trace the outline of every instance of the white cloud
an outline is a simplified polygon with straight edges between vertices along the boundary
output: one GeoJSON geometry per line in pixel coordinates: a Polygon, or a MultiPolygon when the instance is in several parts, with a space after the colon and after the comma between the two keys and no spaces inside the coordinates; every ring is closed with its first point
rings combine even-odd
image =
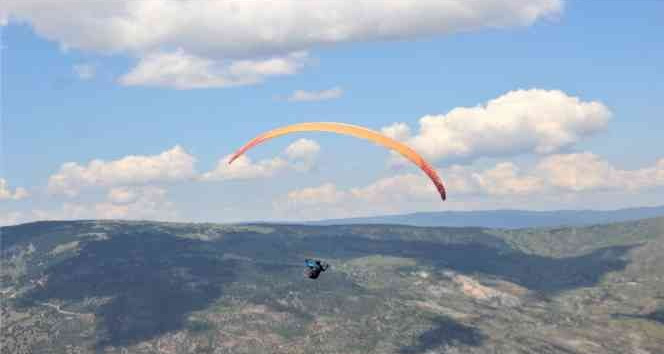
{"type": "Polygon", "coordinates": [[[550,154],[571,146],[583,138],[605,129],[611,114],[610,110],[599,101],[584,101],[557,90],[545,90],[533,89],[512,91],[488,102],[483,106],[456,108],[443,115],[426,115],[419,120],[419,132],[411,138],[408,127],[401,123],[383,128],[383,132],[406,141],[415,149],[431,159],[472,159],[480,157],[497,157],[514,155],[525,153],[550,154]]]}
{"type": "Polygon", "coordinates": [[[315,141],[308,139],[299,139],[288,146],[283,153],[286,157],[277,157],[270,159],[264,159],[254,163],[247,155],[242,155],[235,160],[232,164],[227,164],[232,155],[228,155],[219,160],[215,169],[201,175],[200,180],[207,181],[242,180],[247,179],[267,178],[273,176],[277,173],[289,168],[302,172],[310,170],[315,165],[320,147],[315,141]]]}
{"type": "Polygon", "coordinates": [[[436,192],[426,182],[426,178],[413,174],[406,174],[382,179],[363,187],[342,189],[331,183],[327,183],[317,186],[293,190],[273,201],[273,210],[279,219],[301,220],[327,218],[341,218],[376,214],[401,212],[410,208],[414,202],[425,202],[436,192]]]}
{"type": "MultiPolygon", "coordinates": [[[[139,58],[139,65],[124,79],[125,83],[173,86],[181,88],[228,86],[224,70],[239,60],[262,58],[283,58],[289,53],[308,50],[320,46],[346,42],[398,40],[478,30],[484,28],[500,28],[530,25],[540,18],[556,16],[562,12],[562,0],[421,0],[416,2],[363,0],[330,2],[285,0],[274,2],[252,1],[186,1],[164,0],[140,1],[125,0],[98,2],[71,0],[60,2],[37,0],[8,0],[0,4],[0,21],[21,21],[29,23],[39,35],[59,43],[64,48],[130,55],[139,58]],[[167,61],[154,59],[164,55],[178,55],[185,58],[186,66],[193,65],[197,69],[166,67],[156,69],[157,62],[175,66],[182,65],[182,60],[167,61]]],[[[240,81],[245,84],[261,81],[240,81]]]]}
{"type": "Polygon", "coordinates": [[[284,0],[277,3],[246,1],[207,1],[203,3],[187,1],[157,0],[147,2],[126,0],[98,4],[83,0],[72,0],[56,4],[39,0],[9,0],[4,6],[15,19],[28,21],[41,36],[61,42],[68,47],[101,51],[145,52],[156,48],[186,45],[185,51],[198,55],[213,54],[229,57],[282,53],[323,44],[373,40],[397,40],[489,28],[499,28],[530,25],[540,18],[558,15],[562,10],[562,0],[452,0],[448,1],[424,0],[416,2],[362,0],[351,2],[319,2],[284,0]]]}
{"type": "Polygon", "coordinates": [[[119,79],[120,83],[129,86],[141,85],[146,86],[162,86],[173,87],[177,89],[188,89],[238,86],[260,83],[270,76],[280,76],[294,74],[305,65],[309,55],[305,52],[297,52],[282,56],[259,60],[217,61],[185,53],[181,48],[171,53],[155,53],[142,58],[138,65],[119,79]]]}
{"type": "Polygon", "coordinates": [[[287,167],[288,163],[283,158],[277,157],[270,159],[265,159],[254,163],[250,158],[245,155],[240,156],[231,164],[228,163],[232,155],[230,154],[220,159],[215,169],[202,175],[200,179],[204,181],[214,181],[237,180],[264,178],[271,177],[277,172],[287,167]]]}
{"type": "Polygon", "coordinates": [[[295,102],[306,102],[319,101],[330,100],[340,98],[343,94],[343,90],[339,87],[334,87],[334,88],[318,91],[314,91],[296,90],[288,97],[288,101],[295,102]]]}
{"type": "Polygon", "coordinates": [[[546,158],[537,165],[536,172],[541,175],[546,177],[551,186],[574,192],[596,190],[628,190],[633,191],[645,188],[664,186],[664,158],[660,159],[652,166],[634,170],[627,170],[619,169],[600,157],[591,153],[586,152],[577,154],[553,155],[546,158]]]}
{"type": "Polygon", "coordinates": [[[167,199],[167,191],[162,188],[151,186],[145,186],[141,187],[131,187],[115,188],[110,191],[106,202],[99,203],[94,205],[95,218],[102,219],[137,219],[160,220],[174,220],[177,216],[174,203],[167,199]]]}
{"type": "Polygon", "coordinates": [[[472,205],[475,209],[493,205],[501,205],[501,201],[510,201],[504,207],[513,207],[514,203],[531,204],[534,199],[554,203],[563,199],[575,199],[579,201],[590,196],[596,196],[602,193],[634,193],[657,187],[664,187],[664,157],[649,167],[631,170],[617,168],[598,156],[588,152],[576,154],[563,154],[546,156],[533,166],[522,168],[511,162],[501,162],[489,168],[476,168],[457,165],[438,171],[448,190],[449,199],[442,205],[433,184],[422,173],[402,174],[380,179],[366,186],[341,190],[332,184],[295,190],[273,202],[274,210],[283,217],[328,218],[395,213],[426,209],[465,207],[472,205]]]}
{"type": "Polygon", "coordinates": [[[300,172],[305,172],[310,170],[315,166],[319,151],[320,151],[320,145],[313,140],[301,138],[288,146],[284,152],[293,167],[300,172]]]}
{"type": "Polygon", "coordinates": [[[294,159],[299,159],[310,160],[316,157],[320,150],[320,145],[313,140],[309,139],[302,138],[297,140],[286,148],[285,153],[289,158],[294,159]]]}
{"type": "Polygon", "coordinates": [[[303,206],[307,207],[319,204],[334,204],[341,201],[347,197],[347,193],[338,190],[334,184],[327,183],[317,187],[305,188],[292,191],[288,193],[288,198],[289,202],[296,206],[303,206]]]}
{"type": "Polygon", "coordinates": [[[432,190],[430,185],[425,177],[418,174],[404,174],[380,179],[367,186],[358,188],[352,188],[350,191],[353,197],[357,199],[379,203],[388,203],[402,201],[406,199],[428,199],[431,195],[432,190]]]}
{"type": "Polygon", "coordinates": [[[383,134],[393,139],[402,141],[407,140],[410,136],[411,132],[410,131],[410,127],[406,123],[401,122],[397,123],[393,123],[392,125],[382,128],[381,131],[383,134]]]}
{"type": "Polygon", "coordinates": [[[328,215],[328,217],[343,217],[352,216],[346,209],[346,205],[351,197],[350,192],[339,190],[333,183],[328,183],[315,187],[309,187],[291,191],[284,197],[273,202],[273,208],[277,213],[285,216],[291,219],[311,219],[315,218],[319,215],[328,215]]]}
{"type": "Polygon", "coordinates": [[[74,162],[70,162],[63,164],[57,173],[49,177],[48,188],[50,192],[57,194],[64,194],[68,196],[76,196],[81,188],[95,186],[107,187],[124,185],[143,184],[153,182],[161,182],[176,181],[194,177],[196,173],[194,168],[195,158],[178,145],[157,155],[148,156],[134,155],[127,156],[120,159],[107,162],[98,159],[90,161],[87,166],[82,166],[74,162]]]}
{"type": "MultiPolygon", "coordinates": [[[[501,162],[490,168],[480,169],[456,165],[440,170],[439,174],[444,181],[451,199],[455,196],[473,195],[478,196],[518,196],[527,197],[535,195],[600,191],[635,191],[655,187],[664,186],[664,157],[651,166],[632,170],[625,170],[614,166],[608,161],[592,153],[560,154],[545,156],[534,166],[522,168],[511,162],[501,162]]],[[[381,201],[380,196],[395,198],[394,194],[400,194],[405,198],[436,199],[435,190],[431,183],[423,174],[405,174],[382,179],[364,188],[356,189],[355,195],[374,201],[381,201]]]]}
{"type": "Polygon", "coordinates": [[[118,204],[126,204],[134,202],[138,197],[136,188],[122,187],[117,187],[109,190],[107,196],[107,200],[113,203],[118,204]]]}
{"type": "Polygon", "coordinates": [[[28,197],[29,195],[28,191],[22,187],[16,187],[12,193],[11,189],[10,189],[7,182],[4,178],[0,178],[0,200],[20,200],[28,197]]]}
{"type": "Polygon", "coordinates": [[[73,70],[76,75],[81,79],[83,80],[87,80],[91,79],[95,76],[96,72],[96,67],[92,64],[85,64],[81,63],[83,64],[76,64],[73,66],[73,70]]]}
{"type": "Polygon", "coordinates": [[[172,221],[177,220],[178,215],[174,203],[168,200],[166,190],[155,186],[142,186],[140,187],[118,187],[110,190],[105,201],[87,204],[81,203],[64,203],[59,209],[49,210],[32,210],[32,217],[36,220],[64,220],[87,219],[102,219],[153,220],[172,221]]]}
{"type": "Polygon", "coordinates": [[[540,177],[522,174],[517,166],[510,162],[503,162],[490,169],[477,173],[471,173],[472,182],[476,184],[476,191],[485,194],[499,196],[504,195],[509,196],[530,195],[539,193],[545,190],[545,185],[540,177]]]}
{"type": "Polygon", "coordinates": [[[20,212],[8,212],[1,215],[0,216],[0,226],[9,226],[18,224],[22,222],[23,222],[23,214],[20,212]]]}

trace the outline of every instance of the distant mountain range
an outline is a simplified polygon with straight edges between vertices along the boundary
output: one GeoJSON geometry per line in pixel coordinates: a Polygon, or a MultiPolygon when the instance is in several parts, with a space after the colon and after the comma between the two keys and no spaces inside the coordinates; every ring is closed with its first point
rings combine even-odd
{"type": "Polygon", "coordinates": [[[394,224],[436,227],[440,226],[451,227],[481,227],[514,229],[519,228],[542,227],[579,226],[627,221],[664,216],[664,205],[655,207],[645,207],[603,211],[595,210],[528,211],[524,210],[459,211],[437,212],[421,212],[409,214],[379,216],[341,219],[331,219],[308,222],[302,224],[317,225],[364,224],[394,224]]]}

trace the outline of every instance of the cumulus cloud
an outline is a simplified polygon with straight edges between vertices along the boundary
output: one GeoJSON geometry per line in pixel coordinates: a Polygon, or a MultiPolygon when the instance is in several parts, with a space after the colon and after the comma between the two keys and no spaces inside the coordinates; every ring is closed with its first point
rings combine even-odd
{"type": "Polygon", "coordinates": [[[309,171],[315,166],[319,151],[320,151],[320,145],[313,140],[309,139],[301,138],[288,146],[284,152],[293,167],[297,170],[301,172],[309,171]]]}
{"type": "Polygon", "coordinates": [[[664,158],[658,160],[653,166],[632,170],[626,170],[615,167],[605,160],[594,154],[586,152],[577,154],[555,155],[546,158],[537,165],[536,173],[547,178],[547,182],[552,186],[557,188],[576,192],[602,189],[607,190],[624,189],[632,191],[640,189],[660,186],[664,186],[664,158]]]}
{"type": "Polygon", "coordinates": [[[105,202],[95,204],[94,208],[95,218],[102,219],[134,219],[165,220],[174,220],[177,215],[174,203],[168,200],[167,193],[165,189],[153,186],[143,186],[141,187],[124,187],[111,189],[105,202]]]}
{"type": "Polygon", "coordinates": [[[174,203],[168,200],[166,190],[162,188],[153,186],[142,186],[138,187],[119,187],[111,189],[108,193],[106,200],[94,203],[64,203],[59,209],[47,210],[32,210],[32,218],[36,220],[60,220],[93,219],[161,220],[168,221],[176,220],[178,215],[174,203]]]}
{"type": "Polygon", "coordinates": [[[87,166],[73,162],[69,162],[62,165],[57,173],[49,177],[48,190],[55,194],[62,194],[72,197],[77,195],[81,188],[96,186],[108,187],[126,185],[143,184],[153,182],[165,182],[182,180],[194,177],[196,173],[194,168],[195,158],[178,145],[157,155],[146,156],[140,155],[131,155],[108,162],[96,159],[89,162],[87,166]]]}
{"type": "Polygon", "coordinates": [[[410,136],[411,132],[410,131],[410,127],[406,123],[401,122],[397,123],[393,123],[392,125],[382,128],[381,131],[383,134],[393,139],[402,141],[407,140],[410,136]]]}
{"type": "Polygon", "coordinates": [[[407,124],[399,123],[383,128],[383,132],[395,138],[406,141],[415,149],[431,159],[449,159],[453,160],[508,156],[524,153],[551,154],[571,146],[584,138],[604,129],[610,118],[611,112],[603,103],[595,101],[584,101],[558,90],[531,89],[512,91],[488,102],[482,106],[456,108],[443,115],[428,115],[419,119],[419,132],[411,137],[407,124]]]}
{"type": "Polygon", "coordinates": [[[319,101],[330,100],[340,98],[343,94],[343,90],[339,87],[334,87],[334,88],[318,91],[314,91],[296,90],[288,97],[288,101],[293,102],[306,102],[319,101]]]}
{"type": "Polygon", "coordinates": [[[326,183],[319,186],[299,189],[291,191],[284,197],[273,202],[273,208],[278,214],[282,214],[290,218],[309,219],[317,217],[319,215],[326,215],[334,217],[346,217],[351,215],[346,209],[352,195],[347,191],[341,190],[331,183],[326,183]]]}
{"type": "MultiPolygon", "coordinates": [[[[525,196],[539,193],[545,190],[545,185],[539,177],[525,173],[517,166],[510,162],[501,162],[490,168],[479,169],[457,165],[438,171],[445,184],[449,194],[456,197],[473,196],[525,196]]],[[[356,199],[372,204],[403,202],[412,201],[439,202],[439,198],[434,187],[429,179],[421,173],[406,173],[380,179],[368,185],[349,189],[350,195],[356,199]]]]}
{"type": "Polygon", "coordinates": [[[118,204],[126,204],[134,202],[138,197],[136,188],[124,187],[117,187],[109,190],[107,196],[107,200],[113,203],[118,204]]]}
{"type": "MultiPolygon", "coordinates": [[[[464,0],[422,0],[417,2],[360,0],[351,2],[339,1],[324,2],[289,0],[274,2],[250,1],[182,1],[166,0],[140,1],[124,0],[101,2],[74,0],[59,2],[36,0],[8,0],[0,4],[0,23],[9,21],[28,22],[39,35],[59,43],[62,47],[109,53],[118,53],[139,58],[139,65],[121,80],[125,83],[157,85],[184,88],[227,86],[229,81],[224,74],[237,60],[255,60],[259,58],[282,58],[290,53],[338,43],[383,40],[398,40],[470,31],[486,28],[500,28],[529,25],[542,18],[556,16],[562,12],[562,0],[490,0],[486,1],[464,0]],[[164,63],[169,66],[159,68],[157,63],[164,63]],[[176,55],[174,60],[163,56],[176,55]]],[[[237,84],[255,83],[261,80],[238,80],[237,84]]]]}
{"type": "Polygon", "coordinates": [[[202,175],[200,179],[204,181],[214,181],[237,180],[264,178],[271,177],[277,172],[288,166],[288,163],[283,158],[277,157],[270,159],[265,159],[254,163],[250,158],[245,155],[240,156],[231,164],[228,163],[233,155],[229,154],[219,160],[215,169],[202,175]]]}
{"type": "MultiPolygon", "coordinates": [[[[475,184],[474,189],[472,186],[469,192],[483,193],[488,195],[501,196],[503,195],[508,196],[522,196],[536,194],[546,190],[542,178],[535,176],[522,174],[519,168],[514,163],[508,162],[503,162],[498,164],[494,167],[481,172],[476,172],[470,173],[471,181],[475,184]]],[[[461,181],[454,181],[458,183],[461,181]]]]}
{"type": "MultiPolygon", "coordinates": [[[[612,165],[609,161],[589,152],[582,153],[560,154],[545,156],[533,166],[520,167],[512,162],[501,162],[489,168],[481,169],[471,167],[456,165],[440,170],[439,174],[445,183],[450,195],[462,196],[467,195],[494,196],[521,196],[525,197],[550,193],[554,194],[562,192],[569,193],[599,191],[635,191],[648,188],[664,186],[664,158],[659,160],[651,166],[632,170],[621,169],[612,165]]],[[[404,174],[378,180],[369,186],[353,189],[353,195],[374,201],[381,201],[381,197],[395,198],[391,195],[401,194],[403,198],[437,199],[429,180],[421,174],[404,174]]]]}
{"type": "Polygon", "coordinates": [[[338,190],[334,184],[327,183],[317,187],[305,188],[292,191],[288,193],[288,198],[290,202],[296,205],[309,206],[317,204],[334,204],[346,198],[347,193],[338,190]]]}
{"type": "Polygon", "coordinates": [[[320,147],[315,141],[308,139],[299,139],[288,146],[283,153],[284,157],[275,157],[271,159],[266,159],[255,162],[246,155],[242,155],[235,160],[232,164],[227,164],[232,155],[228,155],[219,160],[215,169],[200,176],[200,180],[207,181],[242,180],[249,179],[265,178],[273,176],[277,173],[290,168],[300,171],[306,171],[311,169],[315,164],[320,147]]]}
{"type": "Polygon", "coordinates": [[[81,79],[83,80],[87,80],[91,79],[95,76],[96,72],[96,67],[92,64],[80,63],[82,64],[76,64],[73,66],[73,70],[76,75],[81,79]]]}
{"type": "MultiPolygon", "coordinates": [[[[562,154],[546,156],[534,165],[521,167],[511,162],[500,162],[489,168],[480,168],[456,165],[439,171],[449,192],[449,199],[446,204],[462,205],[469,202],[478,207],[508,198],[511,203],[518,200],[524,202],[540,197],[558,199],[562,196],[582,198],[590,193],[614,192],[619,193],[632,193],[650,188],[664,187],[664,158],[647,167],[630,170],[620,169],[599,156],[587,152],[575,154],[562,154]]],[[[273,203],[275,211],[280,214],[311,218],[322,217],[345,217],[414,210],[420,209],[424,206],[433,207],[440,204],[435,188],[423,174],[408,173],[382,178],[365,186],[346,189],[340,189],[331,184],[291,191],[273,203]]]]}
{"type": "Polygon", "coordinates": [[[0,200],[20,200],[25,198],[29,196],[28,192],[25,188],[21,187],[16,187],[13,192],[9,187],[7,182],[5,178],[0,178],[0,200]]]}
{"type": "Polygon", "coordinates": [[[306,62],[309,55],[305,52],[297,52],[282,56],[259,60],[218,61],[185,53],[181,48],[171,53],[155,53],[142,58],[137,66],[120,78],[119,82],[124,85],[131,86],[141,85],[146,86],[166,86],[178,89],[187,89],[236,86],[254,84],[264,81],[267,77],[295,74],[306,62]]]}

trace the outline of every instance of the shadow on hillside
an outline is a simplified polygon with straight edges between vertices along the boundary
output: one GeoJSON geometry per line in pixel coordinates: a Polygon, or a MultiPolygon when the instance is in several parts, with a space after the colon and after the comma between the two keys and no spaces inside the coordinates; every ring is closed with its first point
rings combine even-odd
{"type": "Polygon", "coordinates": [[[12,226],[0,227],[0,250],[5,251],[18,243],[26,241],[26,237],[31,238],[38,238],[50,234],[68,230],[74,232],[80,230],[82,222],[74,221],[40,221],[12,226]]]}
{"type": "Polygon", "coordinates": [[[614,318],[628,318],[641,319],[650,320],[658,323],[664,326],[664,307],[657,310],[647,314],[612,314],[611,316],[614,318]]]}
{"type": "Polygon", "coordinates": [[[234,272],[234,261],[221,261],[205,242],[178,238],[159,233],[115,234],[108,240],[86,243],[77,256],[66,260],[48,269],[45,275],[49,277],[46,286],[35,288],[21,299],[22,305],[30,306],[37,302],[60,301],[75,302],[94,297],[110,299],[95,308],[99,329],[98,346],[125,346],[140,342],[184,327],[188,313],[205,308],[222,295],[223,285],[237,278],[234,272]]]}
{"type": "Polygon", "coordinates": [[[451,319],[442,317],[435,320],[433,328],[425,332],[418,336],[416,345],[404,347],[398,351],[402,354],[424,353],[430,350],[446,346],[481,346],[487,337],[478,329],[461,324],[451,319]]]}
{"type": "Polygon", "coordinates": [[[300,260],[302,255],[347,259],[372,255],[381,255],[413,258],[428,263],[437,268],[445,268],[468,274],[479,273],[500,277],[535,291],[552,293],[596,284],[605,273],[623,270],[630,261],[624,256],[636,245],[603,248],[581,256],[562,258],[551,258],[514,251],[502,246],[493,239],[489,239],[490,245],[479,243],[453,243],[447,244],[425,241],[379,240],[358,236],[318,236],[297,238],[285,236],[272,236],[268,237],[246,234],[241,237],[228,238],[225,242],[228,248],[249,257],[279,260],[300,260]]]}
{"type": "Polygon", "coordinates": [[[664,308],[662,308],[647,315],[646,314],[646,318],[657,322],[663,325],[664,325],[664,308]]]}

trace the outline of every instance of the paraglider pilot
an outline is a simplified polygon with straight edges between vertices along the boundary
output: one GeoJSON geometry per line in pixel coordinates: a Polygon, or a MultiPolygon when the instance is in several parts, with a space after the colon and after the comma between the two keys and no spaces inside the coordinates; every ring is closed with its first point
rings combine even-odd
{"type": "Polygon", "coordinates": [[[318,278],[319,274],[322,272],[327,270],[329,266],[327,263],[324,263],[319,260],[307,259],[305,259],[305,266],[307,267],[305,270],[305,275],[310,278],[314,279],[318,278]]]}

